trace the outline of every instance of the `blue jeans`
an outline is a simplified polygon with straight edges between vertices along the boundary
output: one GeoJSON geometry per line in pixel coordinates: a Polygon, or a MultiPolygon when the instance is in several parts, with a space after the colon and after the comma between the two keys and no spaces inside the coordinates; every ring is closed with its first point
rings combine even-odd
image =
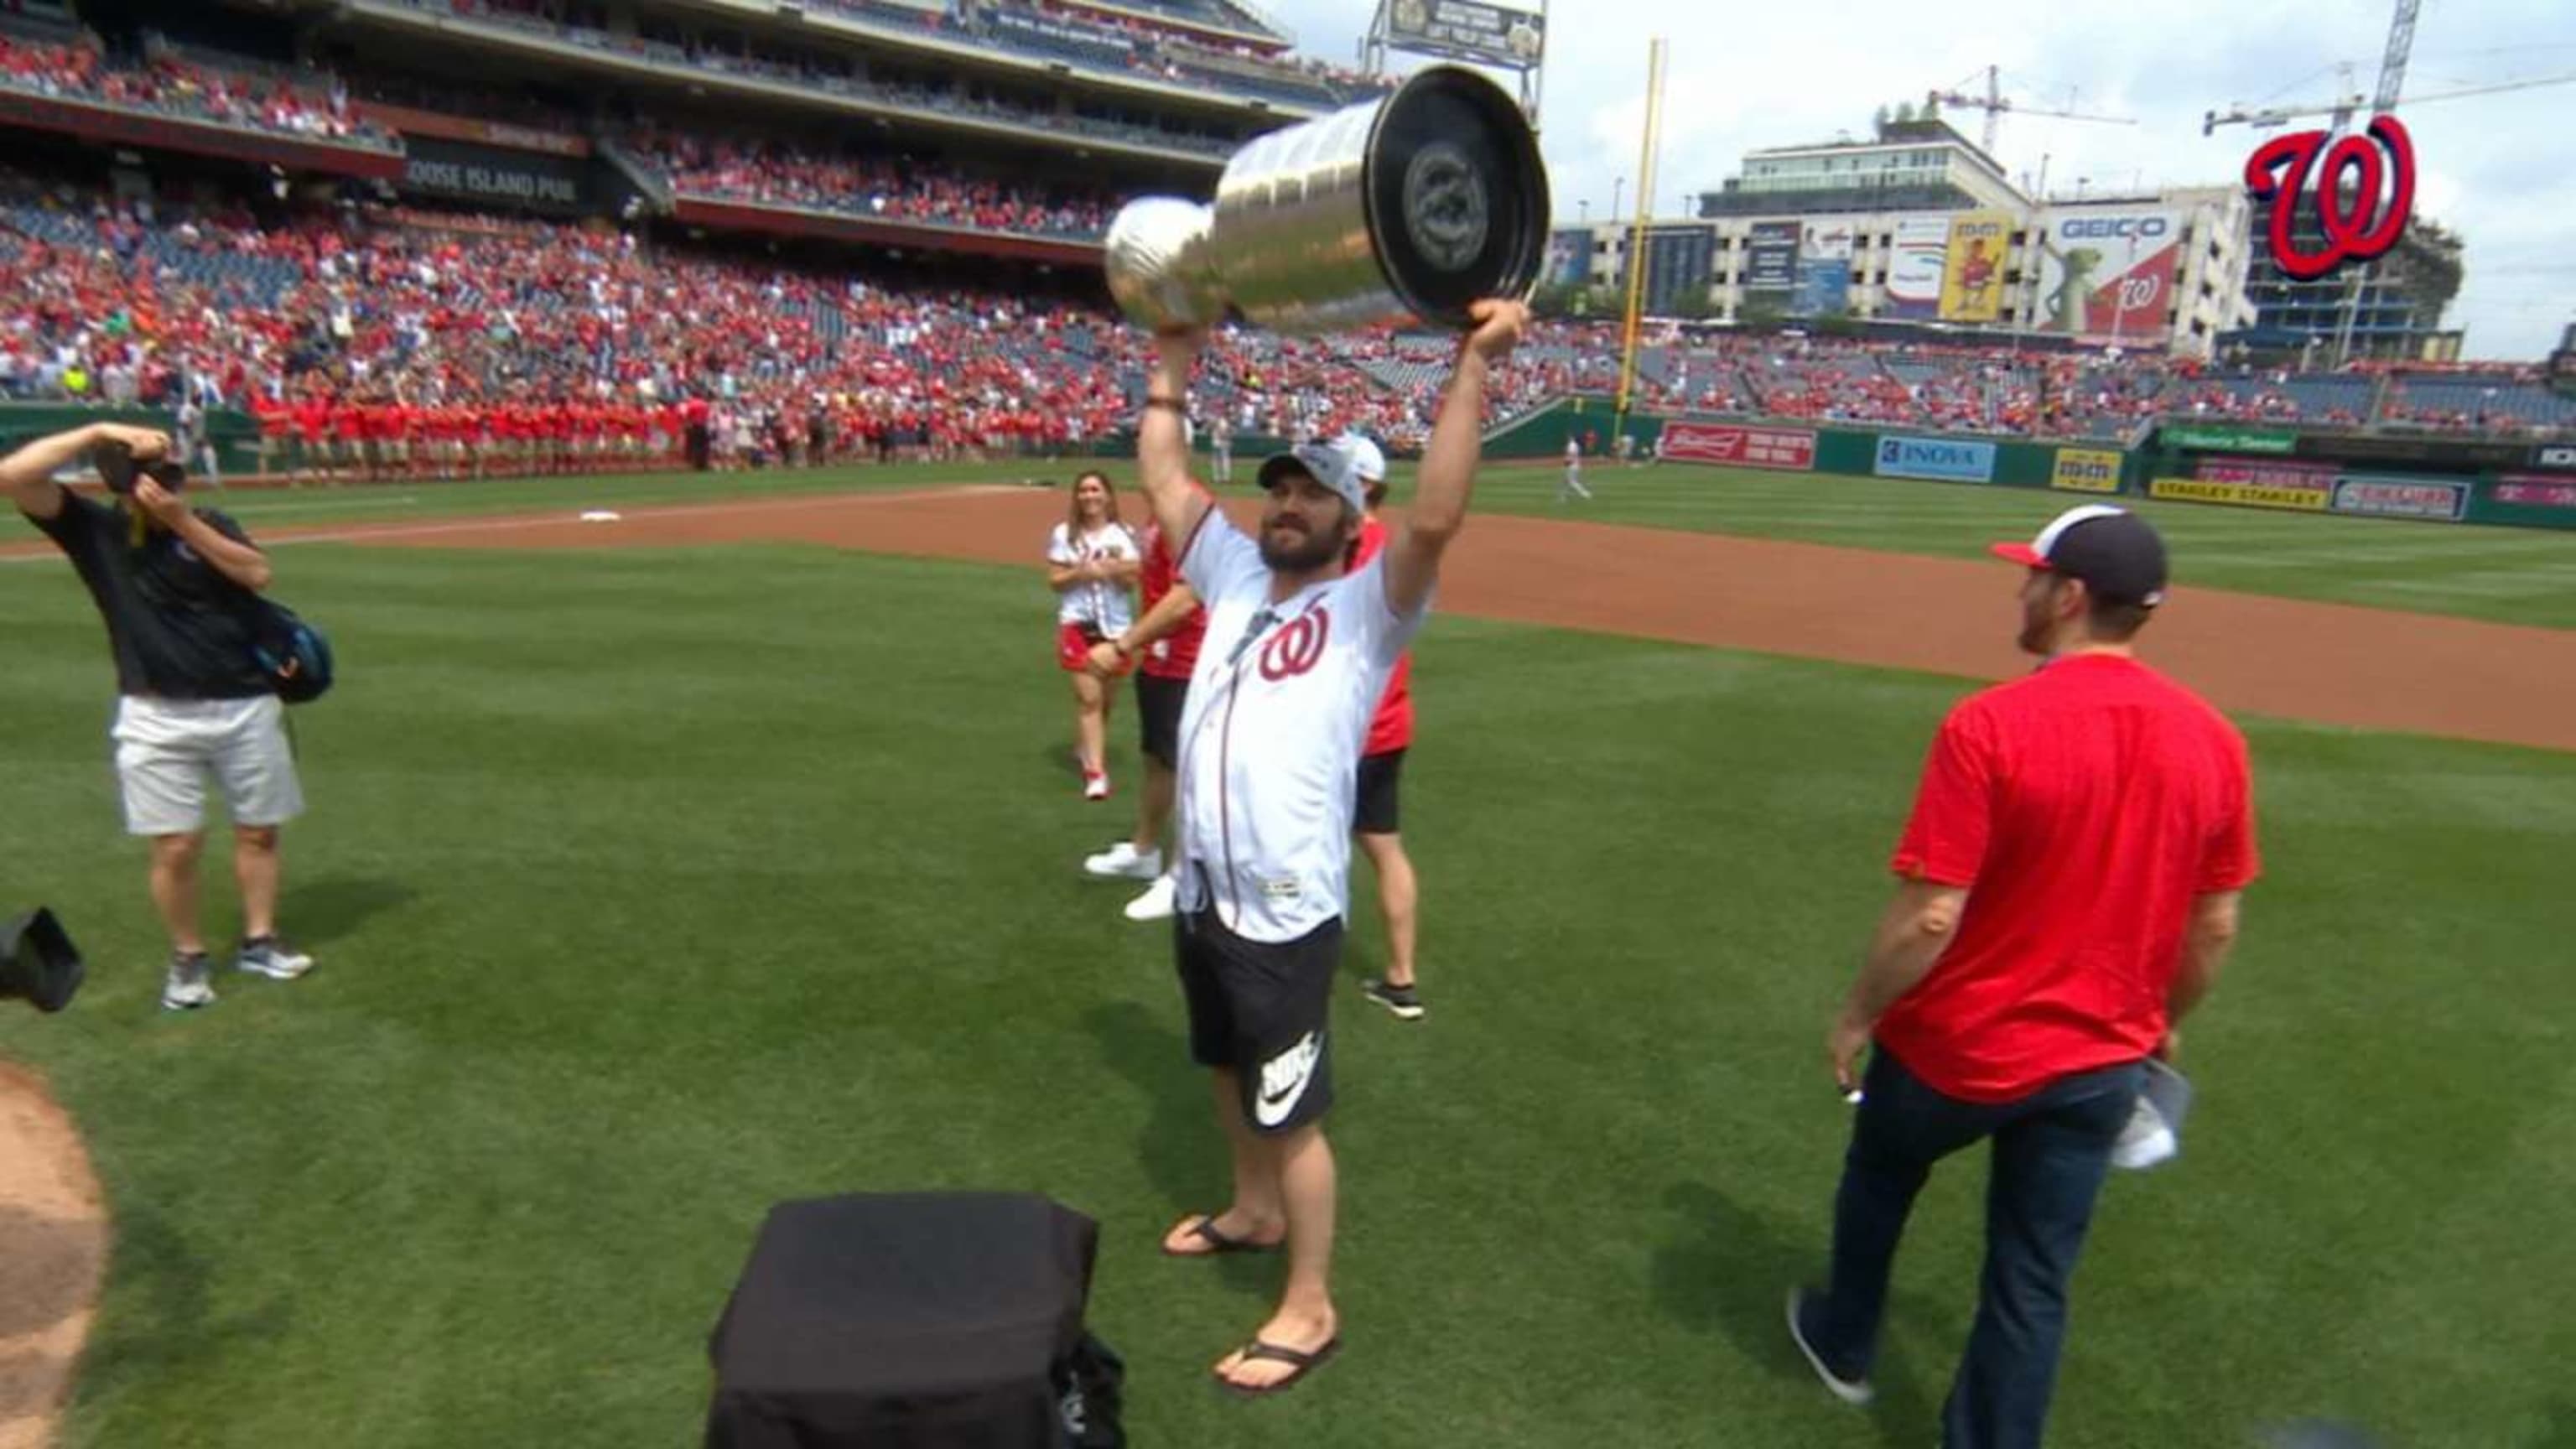
{"type": "Polygon", "coordinates": [[[2128,1120],[2145,1076],[2142,1063],[2130,1063],[2063,1077],[2014,1102],[1990,1105],[1953,1099],[1926,1085],[1885,1049],[1874,1050],[1837,1199],[1831,1285],[1801,1321],[1811,1346],[1843,1377],[1865,1379],[1876,1349],[1894,1256],[1913,1202],[1938,1160],[1988,1137],[1993,1143],[1987,1201],[1987,1248],[1976,1322],[1943,1413],[1943,1449],[2039,1449],[2065,1330],[2067,1292],[2117,1136],[2128,1120]]]}

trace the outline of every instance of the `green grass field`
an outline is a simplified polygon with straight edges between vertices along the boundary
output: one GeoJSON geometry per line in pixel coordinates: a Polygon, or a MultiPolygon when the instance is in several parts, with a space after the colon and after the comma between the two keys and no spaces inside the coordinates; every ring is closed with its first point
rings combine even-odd
{"type": "MultiPolygon", "coordinates": [[[[2562,628],[2576,627],[2576,533],[2327,517],[2125,499],[2155,522],[2173,547],[2178,580],[2190,585],[2562,628]]],[[[2027,537],[2058,510],[2082,499],[2034,491],[1694,466],[1625,469],[1597,462],[1586,471],[1598,499],[1569,508],[1555,504],[1559,466],[1542,463],[1490,469],[1479,487],[1478,506],[1495,511],[1961,557],[1978,556],[1996,538],[2027,537]]],[[[225,503],[255,530],[329,523],[363,524],[468,514],[650,504],[838,490],[924,487],[947,483],[1068,479],[1083,463],[1031,461],[967,465],[927,465],[699,476],[677,474],[235,492],[225,503]]],[[[1396,466],[1397,498],[1410,489],[1411,467],[1396,466]]],[[[1108,465],[1122,483],[1133,477],[1132,463],[1108,465]]],[[[1247,462],[1236,487],[1249,489],[1247,462]]]]}
{"type": "MultiPolygon", "coordinates": [[[[292,986],[227,977],[211,1010],[166,1016],[138,846],[116,834],[104,648],[88,602],[60,564],[0,567],[0,909],[53,904],[93,960],[92,986],[65,1016],[0,1013],[0,1054],[42,1067],[82,1123],[112,1198],[117,1247],[66,1441],[73,1447],[692,1443],[706,1400],[705,1336],[771,1202],[845,1191],[958,1187],[1045,1190],[1103,1223],[1092,1325],[1129,1360],[1129,1431],[1142,1446],[1925,1446],[1973,1304],[1982,1164],[1962,1159],[1934,1182],[1902,1258],[1878,1409],[1843,1410],[1811,1382],[1777,1329],[1780,1290],[1819,1267],[1847,1117],[1822,1068],[1821,1036],[1887,886],[1881,870],[1931,727],[1965,683],[1441,617],[1418,649],[1423,741],[1408,772],[1407,837],[1425,874],[1427,1022],[1409,1027],[1339,996],[1345,1357],[1283,1402],[1242,1405],[1207,1387],[1205,1366],[1266,1315],[1271,1265],[1164,1262],[1159,1231],[1222,1190],[1220,1150],[1159,929],[1130,927],[1078,860],[1124,831],[1133,801],[1080,802],[1037,573],[777,546],[664,554],[398,553],[316,543],[281,559],[280,593],[334,631],[343,686],[296,718],[313,815],[289,832],[288,923],[325,963],[292,986]]],[[[2251,720],[2269,864],[2232,974],[2188,1035],[2202,1098],[2182,1164],[2112,1184],[2087,1257],[2052,1445],[2237,1447],[2283,1419],[2351,1418],[2408,1448],[2542,1449],[2576,1443],[2570,1059],[2576,757],[2251,720]]],[[[1951,551],[2026,527],[2058,500],[1949,487],[1602,471],[1598,517],[1951,551]]],[[[2527,578],[2562,578],[2576,538],[2159,509],[2196,577],[2191,529],[2250,529],[2239,584],[2332,584],[2340,551],[2424,542],[2376,575],[2472,613],[2509,555],[2527,578]]],[[[1499,506],[1545,510],[1553,475],[1500,473],[1485,494],[1499,506]]],[[[1379,959],[1365,907],[1348,975],[1379,959]]]]}

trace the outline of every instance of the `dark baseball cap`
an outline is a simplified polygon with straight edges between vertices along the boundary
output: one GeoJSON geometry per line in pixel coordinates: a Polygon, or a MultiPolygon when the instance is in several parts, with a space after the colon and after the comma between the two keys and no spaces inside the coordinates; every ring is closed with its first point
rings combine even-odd
{"type": "Polygon", "coordinates": [[[2095,504],[2071,508],[2050,522],[2030,543],[1996,543],[1990,549],[1996,556],[2029,568],[2043,569],[2083,581],[2095,596],[2111,602],[2154,607],[2162,602],[2168,579],[2167,555],[2161,538],[2145,520],[2122,508],[2095,504]]]}

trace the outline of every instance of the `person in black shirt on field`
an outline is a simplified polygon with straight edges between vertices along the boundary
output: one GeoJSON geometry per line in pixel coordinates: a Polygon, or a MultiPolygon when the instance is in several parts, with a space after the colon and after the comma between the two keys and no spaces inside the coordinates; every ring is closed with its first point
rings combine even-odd
{"type": "Polygon", "coordinates": [[[174,491],[184,476],[168,467],[171,439],[155,430],[99,423],[35,441],[0,460],[0,488],[71,560],[106,622],[121,696],[112,738],[128,831],[151,839],[151,891],[174,947],[161,1004],[176,1011],[212,1002],[211,968],[198,925],[198,877],[209,775],[220,786],[234,826],[236,874],[243,898],[246,933],[236,957],[237,968],[283,980],[301,976],[315,964],[276,934],[280,825],[303,812],[303,801],[278,697],[253,657],[253,597],[272,581],[268,560],[237,524],[219,511],[191,509],[174,491]],[[53,481],[57,471],[121,446],[137,465],[128,495],[106,504],[73,493],[53,481]]]}

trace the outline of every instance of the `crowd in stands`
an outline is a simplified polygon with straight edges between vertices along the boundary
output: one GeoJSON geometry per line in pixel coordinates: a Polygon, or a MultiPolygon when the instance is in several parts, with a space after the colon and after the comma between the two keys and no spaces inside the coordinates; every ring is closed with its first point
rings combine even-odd
{"type": "Polygon", "coordinates": [[[47,42],[0,33],[0,86],[48,97],[88,101],[299,136],[391,147],[393,136],[352,113],[345,94],[318,77],[311,89],[282,76],[248,74],[216,67],[170,52],[129,59],[111,59],[92,35],[68,42],[47,42]]]}
{"type": "Polygon", "coordinates": [[[1284,38],[1251,39],[1259,28],[1219,6],[1123,7],[1118,13],[1051,0],[958,0],[945,10],[929,10],[877,0],[814,0],[818,9],[866,24],[910,29],[1104,71],[1135,73],[1178,84],[1211,81],[1237,91],[1326,110],[1363,97],[1387,82],[1313,58],[1294,55],[1284,38]]]}
{"type": "Polygon", "coordinates": [[[744,139],[716,140],[655,130],[636,134],[635,148],[660,165],[681,194],[848,212],[858,216],[1087,239],[1104,234],[1115,207],[1107,195],[1008,187],[878,158],[820,155],[784,143],[744,139]]]}
{"type": "MultiPolygon", "coordinates": [[[[1143,340],[1097,306],[1033,293],[929,289],[656,245],[628,232],[382,207],[300,214],[284,223],[45,187],[0,173],[0,395],[168,408],[184,396],[262,413],[279,440],[329,462],[349,440],[365,446],[341,466],[378,466],[394,444],[419,466],[464,467],[488,453],[526,466],[605,466],[674,453],[674,409],[701,409],[711,463],[1080,449],[1128,425],[1142,393],[1143,340]]],[[[2526,376],[2248,373],[2135,354],[2119,359],[1748,336],[1697,341],[1663,331],[1641,348],[1635,394],[1640,410],[1889,423],[1980,432],[2120,436],[2167,416],[2318,423],[2363,421],[2488,431],[2567,419],[2567,409],[2526,376]]],[[[1203,423],[1222,411],[1237,433],[1300,437],[1360,429],[1403,451],[1425,439],[1455,340],[1401,332],[1300,340],[1232,326],[1219,331],[1195,402],[1203,423]]],[[[1601,324],[1546,324],[1500,376],[1490,405],[1497,420],[1563,393],[1609,393],[1618,384],[1618,332],[1601,324]]]]}
{"type": "MultiPolygon", "coordinates": [[[[1099,139],[1223,156],[1241,143],[1224,135],[1142,124],[1084,112],[1041,111],[950,88],[937,89],[869,78],[851,69],[847,61],[814,57],[791,61],[616,33],[553,7],[538,6],[528,0],[402,0],[412,8],[509,26],[608,53],[771,82],[856,100],[974,120],[1068,132],[1099,139]]],[[[923,13],[900,7],[881,7],[915,17],[923,13]]]]}

